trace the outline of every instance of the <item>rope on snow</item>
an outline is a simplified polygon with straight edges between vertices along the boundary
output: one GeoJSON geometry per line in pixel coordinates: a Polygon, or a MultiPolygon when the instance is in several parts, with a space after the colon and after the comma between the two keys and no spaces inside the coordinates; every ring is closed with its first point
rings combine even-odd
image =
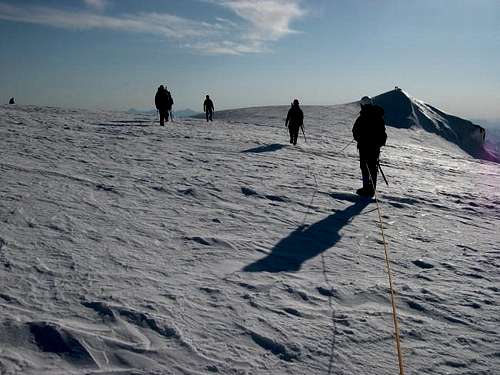
{"type": "MultiPolygon", "coordinates": [[[[392,313],[395,335],[395,341],[398,358],[399,372],[400,375],[404,375],[403,357],[402,354],[400,338],[400,333],[397,315],[397,308],[395,300],[395,292],[393,287],[392,272],[391,274],[390,261],[388,251],[388,247],[387,242],[385,236],[383,223],[381,211],[376,188],[374,188],[374,195],[377,208],[379,223],[380,230],[384,246],[385,261],[387,269],[390,292],[392,309],[392,313]]],[[[366,165],[372,186],[375,186],[367,163],[366,165]]]]}

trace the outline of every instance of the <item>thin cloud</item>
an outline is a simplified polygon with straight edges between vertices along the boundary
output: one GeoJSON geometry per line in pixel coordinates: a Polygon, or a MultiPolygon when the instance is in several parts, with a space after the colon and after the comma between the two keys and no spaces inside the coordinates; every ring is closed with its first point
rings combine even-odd
{"type": "Polygon", "coordinates": [[[300,6],[301,0],[200,0],[223,7],[230,10],[245,23],[238,26],[237,30],[238,36],[237,40],[227,40],[214,42],[195,48],[203,52],[210,53],[229,53],[238,55],[242,54],[267,52],[271,51],[271,44],[288,35],[299,32],[292,29],[290,25],[293,21],[302,17],[308,12],[300,6]]]}
{"type": "Polygon", "coordinates": [[[91,8],[95,9],[99,11],[103,11],[109,4],[107,0],[83,0],[85,4],[86,5],[91,8]]]}
{"type": "Polygon", "coordinates": [[[252,54],[266,52],[270,51],[260,42],[248,42],[244,43],[236,42],[229,40],[221,40],[219,41],[198,43],[194,44],[190,44],[188,47],[201,53],[208,54],[218,54],[235,55],[252,54]]]}
{"type": "Polygon", "coordinates": [[[159,35],[180,45],[201,53],[238,55],[254,53],[260,53],[269,51],[269,44],[293,32],[289,26],[291,21],[301,16],[305,13],[299,6],[297,0],[207,0],[212,3],[216,3],[230,9],[237,15],[246,22],[243,26],[235,20],[230,20],[223,18],[216,18],[214,23],[203,22],[181,17],[168,13],[147,13],[112,15],[100,13],[109,2],[101,0],[83,0],[87,5],[95,10],[64,10],[40,6],[13,6],[0,2],[0,20],[29,23],[74,30],[81,30],[104,29],[128,32],[159,35]]]}
{"type": "Polygon", "coordinates": [[[0,19],[12,21],[37,24],[68,29],[80,30],[95,29],[106,29],[133,32],[158,34],[166,37],[170,39],[180,39],[200,37],[209,34],[215,34],[220,32],[220,27],[201,22],[194,21],[170,14],[162,13],[142,13],[135,15],[110,16],[84,11],[68,11],[51,8],[41,7],[16,7],[0,3],[0,19]]]}
{"type": "Polygon", "coordinates": [[[300,5],[299,0],[208,0],[208,1],[225,7],[231,10],[241,18],[248,22],[249,26],[245,38],[262,41],[275,41],[289,34],[297,32],[290,28],[290,24],[295,20],[300,18],[307,13],[300,5]]]}

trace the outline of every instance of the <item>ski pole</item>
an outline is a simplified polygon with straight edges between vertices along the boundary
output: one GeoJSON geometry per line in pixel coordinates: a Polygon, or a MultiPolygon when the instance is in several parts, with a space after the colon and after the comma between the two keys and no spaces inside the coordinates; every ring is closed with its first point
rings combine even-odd
{"type": "Polygon", "coordinates": [[[381,167],[380,162],[377,162],[378,166],[378,167],[385,182],[387,186],[389,186],[388,182],[384,173],[381,167]]]}
{"type": "Polygon", "coordinates": [[[344,152],[354,141],[354,139],[352,139],[345,147],[341,149],[340,153],[344,152]]]}
{"type": "Polygon", "coordinates": [[[304,137],[305,143],[307,143],[307,139],[305,134],[304,127],[305,126],[301,125],[302,132],[304,137]]]}

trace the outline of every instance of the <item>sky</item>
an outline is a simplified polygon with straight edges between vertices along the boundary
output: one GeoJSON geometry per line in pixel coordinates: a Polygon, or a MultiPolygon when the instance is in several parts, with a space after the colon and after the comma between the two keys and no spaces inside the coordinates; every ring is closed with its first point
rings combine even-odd
{"type": "Polygon", "coordinates": [[[365,95],[374,96],[399,86],[412,95],[450,113],[464,117],[497,121],[500,117],[500,0],[140,0],[0,0],[0,102],[6,102],[13,95],[18,103],[94,109],[151,109],[157,86],[164,83],[173,94],[176,109],[201,110],[204,96],[209,93],[214,99],[216,109],[286,104],[296,97],[304,104],[338,104],[354,101],[365,95]]]}

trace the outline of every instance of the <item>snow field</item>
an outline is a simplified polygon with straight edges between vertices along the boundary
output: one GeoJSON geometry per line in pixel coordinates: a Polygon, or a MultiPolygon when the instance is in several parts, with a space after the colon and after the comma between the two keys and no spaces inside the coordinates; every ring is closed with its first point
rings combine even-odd
{"type": "MultiPolygon", "coordinates": [[[[291,147],[283,122],[287,107],[269,107],[220,112],[213,124],[197,119],[178,120],[161,129],[147,116],[114,112],[92,112],[41,107],[0,107],[0,176],[0,374],[316,374],[397,374],[389,296],[375,203],[359,200],[351,193],[361,184],[355,145],[339,152],[351,140],[350,129],[359,109],[354,104],[328,107],[305,107],[307,143],[291,147]]],[[[379,193],[396,286],[406,374],[493,374],[500,365],[499,324],[500,201],[498,164],[471,158],[452,143],[421,130],[388,128],[389,139],[381,160],[390,184],[389,188],[379,179],[379,193]]]]}

